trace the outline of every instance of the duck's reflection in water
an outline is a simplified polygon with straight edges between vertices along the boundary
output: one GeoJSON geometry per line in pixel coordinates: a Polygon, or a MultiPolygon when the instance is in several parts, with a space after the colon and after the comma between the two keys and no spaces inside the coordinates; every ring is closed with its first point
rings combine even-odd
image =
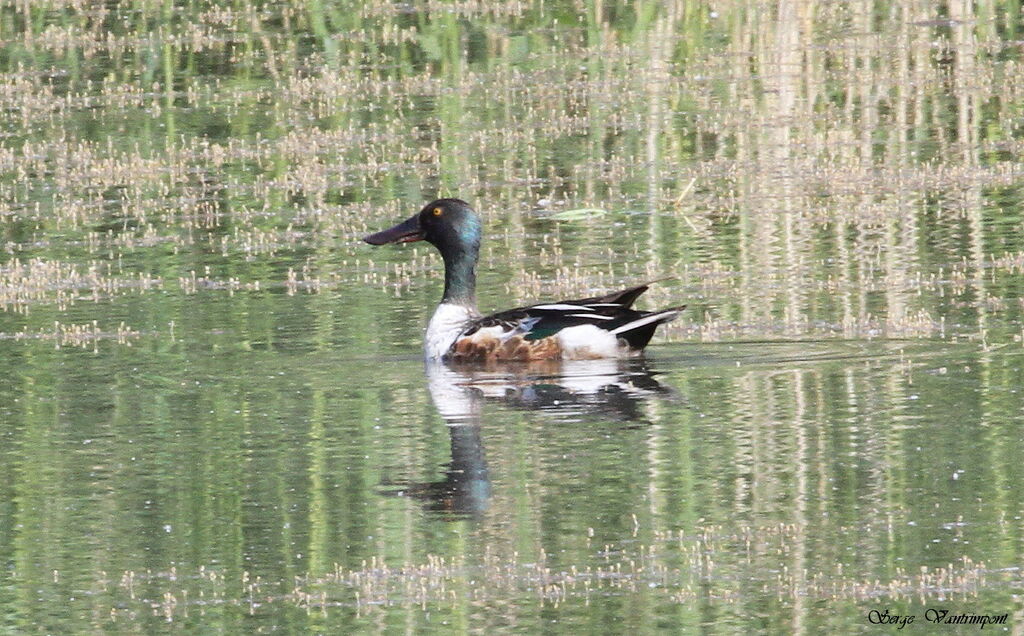
{"type": "Polygon", "coordinates": [[[442,481],[391,483],[392,493],[421,500],[426,509],[452,519],[476,517],[484,513],[490,505],[491,485],[482,436],[482,421],[485,401],[540,412],[556,421],[569,422],[585,421],[591,416],[639,424],[645,422],[644,403],[652,397],[668,398],[674,395],[673,391],[659,383],[644,359],[551,362],[492,366],[448,365],[428,362],[426,368],[428,389],[433,403],[448,426],[451,442],[451,459],[442,481]]]}

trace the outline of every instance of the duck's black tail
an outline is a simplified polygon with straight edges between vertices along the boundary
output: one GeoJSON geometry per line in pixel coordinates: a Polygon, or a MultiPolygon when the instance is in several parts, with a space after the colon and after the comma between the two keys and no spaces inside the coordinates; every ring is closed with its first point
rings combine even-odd
{"type": "Polygon", "coordinates": [[[645,313],[641,316],[612,330],[611,333],[625,340],[633,350],[641,350],[646,346],[652,337],[658,325],[668,322],[676,318],[686,306],[682,305],[657,311],[645,313]]]}

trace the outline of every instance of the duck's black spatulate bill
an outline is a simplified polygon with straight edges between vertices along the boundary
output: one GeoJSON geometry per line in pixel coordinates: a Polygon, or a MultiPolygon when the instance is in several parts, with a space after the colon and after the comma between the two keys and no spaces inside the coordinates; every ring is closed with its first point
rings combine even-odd
{"type": "Polygon", "coordinates": [[[363,240],[368,243],[374,245],[381,245],[393,243],[402,243],[422,240],[426,237],[420,226],[418,216],[415,216],[389,229],[380,232],[365,236],[363,240]]]}

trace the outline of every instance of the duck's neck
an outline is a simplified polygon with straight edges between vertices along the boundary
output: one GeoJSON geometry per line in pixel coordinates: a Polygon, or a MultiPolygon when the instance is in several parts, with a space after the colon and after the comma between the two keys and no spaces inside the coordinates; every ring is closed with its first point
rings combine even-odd
{"type": "Polygon", "coordinates": [[[445,268],[445,282],[444,293],[441,303],[446,304],[455,304],[474,309],[476,308],[475,289],[476,282],[475,275],[475,268],[478,257],[477,251],[470,249],[444,252],[443,257],[445,268]]]}

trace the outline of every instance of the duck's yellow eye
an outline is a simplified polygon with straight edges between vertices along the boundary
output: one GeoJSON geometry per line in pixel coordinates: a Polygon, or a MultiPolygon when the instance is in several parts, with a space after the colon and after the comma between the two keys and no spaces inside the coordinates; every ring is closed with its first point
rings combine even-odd
{"type": "Polygon", "coordinates": [[[443,212],[442,208],[436,206],[433,210],[433,214],[436,216],[440,216],[443,212]]]}

